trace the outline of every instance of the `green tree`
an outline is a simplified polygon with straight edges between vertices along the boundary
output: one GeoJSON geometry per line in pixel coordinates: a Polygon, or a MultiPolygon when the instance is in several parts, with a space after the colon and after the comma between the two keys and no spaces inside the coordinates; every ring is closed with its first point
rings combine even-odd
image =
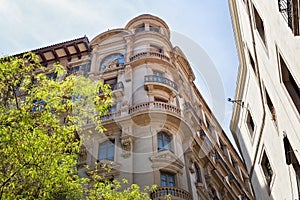
{"type": "MultiPolygon", "coordinates": [[[[78,153],[81,145],[79,136],[83,126],[87,120],[94,122],[100,135],[103,130],[99,116],[106,113],[112,101],[111,91],[108,86],[81,76],[67,76],[63,66],[57,65],[48,70],[39,63],[39,57],[31,53],[26,53],[21,58],[11,57],[0,58],[0,199],[81,199],[89,196],[93,199],[109,199],[96,192],[99,187],[94,180],[92,185],[89,179],[83,179],[78,176],[76,165],[78,158],[78,153]],[[51,79],[47,74],[57,75],[58,79],[51,79]],[[85,185],[90,185],[87,192],[85,185]],[[103,95],[98,95],[100,90],[103,95]]],[[[116,191],[120,184],[114,181],[111,193],[116,191]]],[[[135,187],[132,192],[139,193],[135,187]]]]}

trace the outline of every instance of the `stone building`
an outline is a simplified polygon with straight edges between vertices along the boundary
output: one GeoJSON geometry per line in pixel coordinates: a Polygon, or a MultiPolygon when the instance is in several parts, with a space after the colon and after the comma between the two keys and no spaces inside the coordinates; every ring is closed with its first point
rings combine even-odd
{"type": "Polygon", "coordinates": [[[81,176],[89,176],[90,172],[98,165],[98,172],[108,179],[118,179],[125,178],[131,183],[136,183],[141,186],[157,184],[159,188],[151,195],[152,199],[163,199],[165,195],[170,194],[175,199],[227,199],[231,200],[242,199],[253,199],[252,190],[247,171],[242,161],[193,82],[195,77],[187,59],[179,47],[174,47],[170,41],[170,29],[164,21],[157,17],[145,14],[130,20],[124,28],[109,30],[98,35],[90,41],[85,37],[39,49],[32,51],[40,55],[43,65],[50,67],[57,60],[65,66],[69,74],[74,73],[83,74],[94,80],[98,80],[110,85],[113,91],[114,102],[107,114],[101,117],[103,125],[106,129],[105,133],[100,134],[95,131],[92,124],[86,124],[85,128],[86,132],[92,130],[93,134],[89,137],[83,137],[84,148],[80,152],[81,156],[79,163],[81,176]],[[101,168],[105,164],[112,169],[108,172],[101,168]],[[90,170],[85,170],[84,165],[89,165],[90,170]]]}
{"type": "Polygon", "coordinates": [[[299,88],[300,80],[300,69],[299,65],[300,59],[299,20],[299,0],[283,0],[271,1],[249,0],[229,0],[230,7],[240,63],[237,86],[231,125],[231,129],[245,162],[254,190],[256,198],[261,200],[272,199],[284,200],[300,199],[300,168],[299,164],[300,156],[299,152],[300,142],[299,134],[300,128],[300,92],[299,88]]]}

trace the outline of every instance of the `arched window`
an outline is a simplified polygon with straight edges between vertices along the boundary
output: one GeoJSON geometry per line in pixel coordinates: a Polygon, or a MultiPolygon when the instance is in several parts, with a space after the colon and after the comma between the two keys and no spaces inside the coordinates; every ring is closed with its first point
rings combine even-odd
{"type": "Polygon", "coordinates": [[[157,134],[158,142],[158,151],[166,150],[170,150],[171,152],[171,139],[170,135],[164,132],[160,132],[157,134]]]}
{"type": "Polygon", "coordinates": [[[108,68],[112,68],[117,67],[124,66],[124,56],[122,54],[116,53],[118,54],[112,54],[105,57],[102,61],[100,65],[100,71],[104,70],[108,68]]]}

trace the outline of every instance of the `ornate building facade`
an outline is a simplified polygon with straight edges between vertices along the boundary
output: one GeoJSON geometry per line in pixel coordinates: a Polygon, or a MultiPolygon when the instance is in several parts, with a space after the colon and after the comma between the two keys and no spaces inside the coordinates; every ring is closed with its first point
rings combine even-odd
{"type": "Polygon", "coordinates": [[[242,161],[193,82],[195,77],[187,59],[179,47],[173,47],[170,41],[170,31],[168,26],[164,21],[157,17],[145,14],[137,17],[129,21],[125,28],[110,30],[100,34],[90,41],[85,37],[32,51],[40,55],[43,65],[50,67],[54,62],[58,61],[65,66],[69,73],[78,73],[83,74],[94,80],[98,80],[110,85],[113,91],[114,102],[107,114],[101,117],[102,123],[106,130],[103,134],[97,133],[92,124],[86,124],[85,128],[86,132],[92,130],[92,135],[84,137],[85,133],[82,133],[84,146],[80,152],[79,173],[83,176],[88,176],[97,164],[99,173],[109,179],[117,179],[126,178],[129,182],[143,186],[156,184],[159,188],[151,195],[151,199],[162,199],[169,193],[173,199],[227,199],[231,200],[242,199],[254,199],[247,171],[242,161]],[[108,166],[112,169],[108,172],[100,168],[104,165],[108,166]],[[89,165],[89,171],[83,166],[89,165]]]}
{"type": "Polygon", "coordinates": [[[260,1],[256,0],[229,0],[240,63],[234,108],[231,125],[231,129],[247,167],[254,190],[257,199],[300,199],[300,168],[299,164],[300,156],[299,152],[300,142],[299,134],[300,128],[300,69],[299,65],[300,57],[299,22],[299,0],[260,1]]]}

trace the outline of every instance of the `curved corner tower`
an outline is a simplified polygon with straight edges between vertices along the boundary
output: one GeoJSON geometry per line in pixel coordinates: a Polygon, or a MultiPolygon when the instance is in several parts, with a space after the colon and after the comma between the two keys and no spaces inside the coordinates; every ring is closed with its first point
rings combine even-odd
{"type": "Polygon", "coordinates": [[[137,17],[129,21],[125,28],[110,30],[100,34],[89,42],[87,37],[80,38],[62,43],[34,50],[41,58],[43,65],[49,67],[58,61],[64,65],[69,74],[78,73],[85,75],[94,80],[102,81],[110,86],[113,91],[114,101],[108,113],[101,117],[102,123],[106,130],[103,134],[96,132],[92,124],[87,123],[82,134],[89,137],[82,137],[84,146],[80,151],[80,157],[78,165],[80,175],[88,177],[93,170],[110,180],[126,178],[129,182],[143,186],[156,184],[159,188],[151,194],[151,198],[156,200],[163,199],[169,194],[174,199],[188,200],[193,199],[227,199],[231,200],[240,199],[253,199],[248,175],[243,163],[193,82],[195,78],[189,63],[179,47],[173,47],[170,41],[170,31],[168,26],[161,18],[146,14],[137,17]],[[112,169],[108,172],[101,167],[107,166],[112,169]],[[84,168],[88,165],[89,169],[84,168]]]}

